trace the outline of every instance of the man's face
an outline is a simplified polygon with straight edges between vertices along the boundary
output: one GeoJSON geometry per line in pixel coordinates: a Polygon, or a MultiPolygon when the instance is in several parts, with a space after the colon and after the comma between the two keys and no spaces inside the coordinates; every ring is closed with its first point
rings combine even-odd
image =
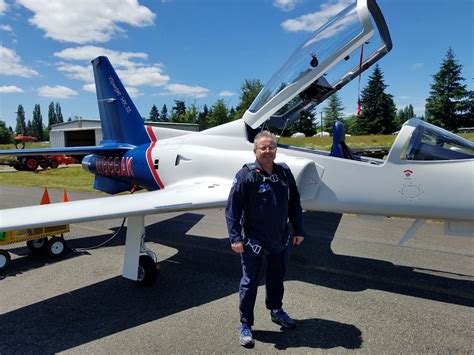
{"type": "Polygon", "coordinates": [[[275,159],[276,155],[276,143],[271,138],[267,137],[261,137],[257,142],[256,147],[254,150],[255,155],[258,161],[263,165],[272,163],[275,159]]]}

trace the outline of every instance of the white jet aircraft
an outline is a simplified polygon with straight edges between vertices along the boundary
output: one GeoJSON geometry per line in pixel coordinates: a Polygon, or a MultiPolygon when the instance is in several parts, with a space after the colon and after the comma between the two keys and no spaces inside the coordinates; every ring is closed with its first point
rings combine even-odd
{"type": "MultiPolygon", "coordinates": [[[[2,155],[84,154],[83,167],[95,175],[94,188],[112,194],[143,187],[147,192],[56,204],[0,210],[0,231],[5,231],[123,217],[128,218],[123,276],[147,285],[154,279],[156,257],[144,244],[144,215],[225,206],[234,175],[245,163],[253,161],[253,139],[259,131],[270,126],[283,129],[356,77],[390,51],[392,46],[389,33],[381,12],[374,0],[358,0],[337,15],[309,37],[270,80],[241,119],[199,132],[186,132],[143,125],[141,117],[107,58],[99,57],[92,61],[104,139],[99,146],[87,147],[55,148],[43,150],[0,151],[2,155]]],[[[399,216],[416,219],[400,242],[411,237],[426,219],[445,220],[445,233],[472,236],[474,227],[473,202],[474,145],[470,141],[417,119],[411,119],[404,124],[385,160],[356,157],[344,143],[344,130],[341,122],[335,125],[334,144],[330,153],[279,144],[277,159],[289,165],[297,181],[304,210],[312,210],[382,216],[399,216]]],[[[9,257],[0,253],[0,259],[9,257]]]]}

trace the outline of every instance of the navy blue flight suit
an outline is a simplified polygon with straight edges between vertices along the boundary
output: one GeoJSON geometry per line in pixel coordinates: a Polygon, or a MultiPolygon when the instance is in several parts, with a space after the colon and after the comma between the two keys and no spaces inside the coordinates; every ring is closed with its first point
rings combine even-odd
{"type": "Polygon", "coordinates": [[[244,250],[241,256],[242,276],[239,289],[240,303],[240,322],[252,326],[254,322],[254,308],[262,265],[265,257],[267,262],[265,271],[266,281],[266,306],[269,310],[282,308],[282,302],[284,291],[283,281],[286,271],[291,241],[288,221],[290,221],[293,229],[293,236],[303,236],[302,223],[302,211],[300,203],[300,198],[294,178],[289,168],[285,165],[274,164],[273,175],[269,176],[257,161],[250,170],[246,165],[236,173],[230,193],[225,213],[229,235],[230,243],[243,242],[244,250]]]}

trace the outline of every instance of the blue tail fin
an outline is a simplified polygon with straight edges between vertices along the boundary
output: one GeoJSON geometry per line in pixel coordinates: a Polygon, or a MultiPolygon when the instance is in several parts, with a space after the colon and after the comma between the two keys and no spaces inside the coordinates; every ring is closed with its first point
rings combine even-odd
{"type": "Polygon", "coordinates": [[[92,61],[98,102],[99,111],[104,141],[111,143],[127,143],[136,146],[151,142],[146,132],[142,118],[124,87],[112,66],[107,57],[99,56],[92,61]]]}

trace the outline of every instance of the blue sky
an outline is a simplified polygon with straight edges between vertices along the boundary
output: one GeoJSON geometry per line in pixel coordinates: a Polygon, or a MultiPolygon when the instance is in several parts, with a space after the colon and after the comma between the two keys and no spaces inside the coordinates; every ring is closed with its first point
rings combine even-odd
{"type": "MultiPolygon", "coordinates": [[[[323,12],[343,0],[82,0],[0,0],[0,34],[1,38],[0,85],[0,119],[14,128],[18,103],[25,108],[27,120],[31,119],[34,105],[39,103],[45,124],[49,102],[59,102],[65,119],[75,115],[88,119],[99,119],[90,60],[98,55],[107,55],[118,72],[142,116],[148,117],[152,105],[156,104],[159,109],[166,103],[170,112],[174,99],[184,100],[187,105],[194,103],[200,108],[206,104],[210,106],[222,97],[229,106],[236,106],[239,100],[240,87],[244,79],[260,79],[264,84],[311,32],[297,30],[287,25],[290,19],[302,22],[303,16],[323,12]]],[[[379,62],[388,88],[386,92],[392,94],[398,109],[413,104],[416,114],[422,115],[431,84],[449,47],[453,49],[456,58],[463,67],[462,74],[469,89],[474,90],[474,39],[474,0],[378,0],[392,36],[393,50],[379,62]]],[[[347,115],[357,111],[357,84],[352,82],[339,92],[347,115]]],[[[362,88],[371,72],[370,68],[362,77],[362,88]]]]}

